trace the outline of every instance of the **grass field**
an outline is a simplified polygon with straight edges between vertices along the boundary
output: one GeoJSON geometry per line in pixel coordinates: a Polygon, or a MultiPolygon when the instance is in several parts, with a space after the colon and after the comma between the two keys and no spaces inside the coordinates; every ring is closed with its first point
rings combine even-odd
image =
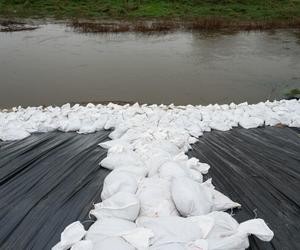
{"type": "Polygon", "coordinates": [[[175,17],[184,19],[189,18],[208,17],[212,18],[217,17],[231,20],[256,21],[290,20],[300,18],[300,0],[138,0],[80,0],[0,0],[0,17],[51,17],[63,19],[66,18],[88,18],[92,19],[103,18],[140,18],[144,17],[149,18],[173,18],[175,17]]]}

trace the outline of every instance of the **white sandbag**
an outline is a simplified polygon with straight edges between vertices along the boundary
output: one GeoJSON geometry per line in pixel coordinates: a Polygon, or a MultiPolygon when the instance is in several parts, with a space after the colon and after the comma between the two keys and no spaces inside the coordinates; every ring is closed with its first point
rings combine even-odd
{"type": "Polygon", "coordinates": [[[218,212],[216,211],[206,215],[214,219],[214,225],[211,230],[208,234],[206,238],[211,239],[222,238],[234,235],[237,231],[239,224],[232,216],[227,213],[223,212],[218,212]]]}
{"type": "MultiPolygon", "coordinates": [[[[189,242],[186,246],[188,250],[210,250],[209,248],[208,241],[203,239],[201,239],[191,242],[189,242]]],[[[223,250],[225,250],[224,248],[223,250]]]]}
{"type": "Polygon", "coordinates": [[[241,206],[240,204],[231,200],[231,199],[220,192],[214,189],[213,191],[212,189],[213,195],[213,210],[216,211],[223,211],[234,208],[240,208],[241,206]]]}
{"type": "Polygon", "coordinates": [[[103,187],[101,195],[101,199],[104,200],[109,198],[113,195],[121,191],[130,193],[135,194],[138,188],[137,177],[128,172],[122,171],[117,171],[113,170],[104,180],[103,185],[103,187]]]}
{"type": "Polygon", "coordinates": [[[300,127],[300,115],[298,115],[298,116],[294,118],[294,119],[289,125],[289,127],[293,127],[298,128],[300,127]]]}
{"type": "Polygon", "coordinates": [[[140,145],[140,147],[136,150],[141,151],[146,151],[152,154],[152,155],[161,153],[162,152],[166,153],[170,155],[175,155],[179,153],[181,153],[180,152],[177,146],[174,144],[166,140],[155,140],[151,142],[146,143],[148,144],[140,145]]]}
{"type": "Polygon", "coordinates": [[[210,178],[208,179],[200,185],[203,187],[205,187],[211,191],[215,189],[215,187],[212,183],[212,178],[210,178]]]}
{"type": "Polygon", "coordinates": [[[152,246],[148,249],[150,250],[190,250],[184,245],[186,244],[180,243],[168,243],[170,244],[165,244],[152,246]]]}
{"type": "MultiPolygon", "coordinates": [[[[130,128],[122,135],[121,135],[120,139],[125,140],[131,143],[132,143],[137,140],[144,137],[145,129],[144,127],[138,126],[136,127],[130,128]]],[[[137,122],[140,123],[140,121],[137,122]]],[[[135,119],[134,117],[133,119],[135,119]]]]}
{"type": "Polygon", "coordinates": [[[238,232],[240,233],[244,233],[248,235],[252,234],[259,238],[260,240],[265,241],[271,241],[274,235],[273,231],[268,227],[264,220],[260,219],[251,219],[240,224],[238,228],[238,232]]]}
{"type": "Polygon", "coordinates": [[[197,167],[202,174],[207,174],[209,169],[210,169],[210,165],[206,163],[202,163],[200,161],[197,167]]]}
{"type": "MultiPolygon", "coordinates": [[[[221,250],[225,249],[232,250],[243,250],[249,247],[249,243],[248,236],[252,234],[264,241],[271,241],[274,235],[274,234],[265,223],[262,219],[252,219],[254,220],[249,220],[240,224],[234,234],[228,236],[216,237],[208,239],[209,250],[221,250]]],[[[221,223],[217,220],[216,224],[221,223]]],[[[235,227],[236,225],[232,226],[235,227]]]]}
{"type": "Polygon", "coordinates": [[[207,238],[207,237],[211,231],[214,226],[215,222],[215,219],[208,215],[203,215],[199,216],[192,216],[185,219],[190,222],[195,223],[201,232],[203,238],[207,238]]]}
{"type": "Polygon", "coordinates": [[[189,177],[189,175],[187,171],[187,168],[186,170],[176,162],[172,161],[166,161],[158,170],[158,174],[160,178],[172,179],[174,177],[189,177]]]}
{"type": "Polygon", "coordinates": [[[228,131],[232,129],[232,126],[225,121],[220,120],[222,121],[215,120],[217,121],[211,121],[209,124],[210,128],[215,130],[222,131],[228,131]]]}
{"type": "Polygon", "coordinates": [[[199,171],[192,169],[188,168],[185,164],[174,161],[166,161],[158,170],[158,176],[162,178],[165,178],[170,180],[175,177],[187,177],[192,179],[196,181],[201,183],[203,181],[203,177],[201,173],[199,171]]]}
{"type": "Polygon", "coordinates": [[[71,248],[71,250],[93,250],[94,248],[93,249],[93,245],[92,241],[86,240],[82,240],[74,244],[71,248]]]}
{"type": "Polygon", "coordinates": [[[101,241],[107,238],[111,237],[120,236],[125,233],[126,233],[131,230],[136,228],[136,224],[130,221],[120,219],[116,218],[103,218],[105,219],[98,220],[93,224],[91,226],[87,232],[86,234],[86,238],[87,240],[91,240],[92,242],[101,241]]]}
{"type": "Polygon", "coordinates": [[[212,212],[206,216],[208,216],[214,219],[214,224],[211,230],[206,237],[208,241],[209,250],[241,250],[246,249],[249,245],[248,238],[246,234],[239,234],[238,231],[239,223],[230,215],[224,212],[212,212]]]}
{"type": "Polygon", "coordinates": [[[104,127],[106,129],[114,128],[114,129],[109,135],[109,136],[112,140],[120,138],[123,135],[130,129],[126,124],[122,123],[118,126],[117,127],[115,126],[116,120],[111,117],[111,119],[108,119],[104,127]]]}
{"type": "Polygon", "coordinates": [[[261,119],[256,117],[246,117],[246,116],[242,118],[239,121],[239,125],[244,128],[248,129],[252,128],[256,128],[264,125],[264,120],[261,119]]]}
{"type": "Polygon", "coordinates": [[[147,168],[143,166],[138,166],[140,167],[134,166],[127,166],[125,167],[117,168],[112,171],[114,171],[125,172],[130,174],[137,178],[138,183],[141,179],[142,179],[147,176],[148,172],[147,168]]]}
{"type": "Polygon", "coordinates": [[[198,227],[197,223],[190,221],[185,218],[180,217],[176,216],[168,216],[166,217],[162,217],[156,218],[152,217],[139,217],[136,222],[138,226],[141,226],[152,230],[154,236],[150,239],[151,245],[159,246],[160,245],[172,243],[187,243],[199,239],[203,238],[202,232],[198,227]]]}
{"type": "Polygon", "coordinates": [[[100,127],[99,131],[100,130],[103,128],[103,123],[99,123],[99,121],[96,122],[87,120],[85,121],[83,121],[78,131],[76,132],[79,134],[87,134],[92,133],[99,130],[97,129],[100,127]]]}
{"type": "Polygon", "coordinates": [[[231,200],[231,199],[215,189],[214,185],[212,183],[212,179],[210,178],[201,185],[204,186],[208,188],[208,190],[210,190],[213,196],[213,211],[225,211],[229,209],[238,208],[242,207],[241,206],[240,204],[231,200]]]}
{"type": "Polygon", "coordinates": [[[169,135],[169,140],[184,152],[188,151],[189,148],[190,150],[189,143],[188,145],[190,136],[187,131],[181,129],[181,132],[179,128],[175,129],[170,129],[170,128],[168,129],[169,135]]]}
{"type": "Polygon", "coordinates": [[[136,249],[123,239],[120,237],[108,237],[108,238],[100,240],[96,240],[93,242],[94,248],[92,249],[97,250],[136,250],[136,249]]]}
{"type": "Polygon", "coordinates": [[[182,162],[188,162],[189,158],[188,157],[183,150],[182,152],[181,152],[173,157],[174,162],[175,161],[182,162]]]}
{"type": "Polygon", "coordinates": [[[109,153],[106,158],[101,161],[100,164],[101,166],[110,170],[114,170],[113,169],[125,166],[143,166],[144,164],[138,155],[138,154],[133,151],[129,150],[126,151],[118,153],[109,153]]]}
{"type": "Polygon", "coordinates": [[[197,158],[193,157],[189,159],[188,159],[186,163],[188,168],[194,169],[198,171],[202,174],[207,174],[209,169],[210,169],[210,165],[206,163],[201,163],[197,158]]]}
{"type": "Polygon", "coordinates": [[[180,151],[178,147],[173,143],[166,140],[160,140],[153,142],[151,146],[154,147],[160,148],[159,149],[169,153],[169,154],[174,155],[178,154],[180,151]]]}
{"type": "Polygon", "coordinates": [[[107,152],[108,155],[112,154],[116,154],[123,153],[129,151],[131,152],[132,150],[121,144],[117,144],[114,146],[109,148],[107,152]]]}
{"type": "Polygon", "coordinates": [[[80,119],[74,116],[72,116],[68,118],[64,118],[60,120],[60,126],[59,124],[58,130],[65,132],[78,131],[81,127],[82,123],[80,119]]]}
{"type": "Polygon", "coordinates": [[[158,171],[159,168],[165,163],[171,160],[171,156],[167,153],[161,152],[159,154],[151,155],[151,156],[146,162],[146,166],[148,170],[148,177],[152,177],[156,175],[157,175],[158,171]]]}
{"type": "Polygon", "coordinates": [[[206,240],[208,241],[208,246],[209,250],[244,250],[249,247],[249,242],[248,237],[243,236],[238,234],[235,234],[233,235],[221,238],[210,239],[206,240]]]}
{"type": "Polygon", "coordinates": [[[86,232],[82,224],[78,221],[75,222],[67,226],[61,234],[61,238],[60,242],[53,247],[52,250],[64,250],[68,249],[74,244],[77,242],[79,242],[86,234],[86,232]]]}
{"type": "Polygon", "coordinates": [[[203,215],[208,213],[212,211],[213,205],[213,197],[211,191],[206,187],[188,178],[182,177],[180,178],[175,178],[172,180],[171,189],[172,198],[178,211],[181,215],[185,217],[192,216],[203,215]]]}
{"type": "Polygon", "coordinates": [[[187,243],[175,243],[165,244],[157,246],[154,246],[150,247],[150,250],[209,250],[207,240],[197,240],[187,243]]]}
{"type": "Polygon", "coordinates": [[[21,128],[5,128],[1,129],[0,130],[0,140],[5,141],[21,140],[31,135],[30,134],[30,133],[25,130],[21,128]]]}
{"type": "Polygon", "coordinates": [[[203,181],[203,177],[200,171],[196,170],[191,168],[192,169],[187,169],[187,171],[189,175],[190,178],[199,183],[202,183],[203,181]]]}
{"type": "Polygon", "coordinates": [[[138,199],[137,199],[136,195],[126,192],[118,192],[109,198],[100,203],[96,204],[94,209],[90,211],[90,214],[94,215],[97,219],[108,218],[106,217],[111,217],[132,221],[134,221],[137,217],[139,213],[140,208],[140,204],[138,199]]]}
{"type": "Polygon", "coordinates": [[[161,178],[155,177],[150,178],[146,178],[140,183],[138,188],[137,195],[140,201],[140,212],[139,216],[159,217],[160,216],[177,216],[178,213],[171,197],[170,186],[170,181],[161,178]]]}
{"type": "Polygon", "coordinates": [[[124,140],[118,139],[114,139],[116,140],[110,140],[103,142],[99,144],[98,145],[105,149],[109,149],[115,146],[121,145],[123,148],[132,149],[132,145],[126,141],[124,140]]]}
{"type": "Polygon", "coordinates": [[[131,230],[126,233],[122,234],[122,236],[121,237],[127,241],[125,242],[127,242],[138,250],[147,250],[150,245],[150,240],[154,235],[152,231],[152,230],[141,227],[138,227],[138,228],[131,230]]]}

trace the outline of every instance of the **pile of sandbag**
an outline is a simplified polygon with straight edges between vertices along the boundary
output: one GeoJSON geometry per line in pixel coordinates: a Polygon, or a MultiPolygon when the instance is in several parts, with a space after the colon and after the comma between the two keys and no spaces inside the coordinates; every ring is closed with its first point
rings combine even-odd
{"type": "Polygon", "coordinates": [[[110,140],[99,145],[108,151],[107,157],[101,162],[101,166],[112,171],[105,179],[101,196],[103,202],[96,204],[90,215],[97,220],[86,233],[78,223],[69,227],[63,232],[61,240],[53,249],[210,249],[229,249],[240,250],[248,247],[247,235],[253,234],[263,240],[271,240],[273,233],[262,220],[256,219],[239,224],[223,211],[242,206],[214,188],[211,180],[203,181],[209,169],[208,165],[193,158],[189,159],[185,154],[203,133],[215,130],[226,131],[238,126],[246,129],[279,124],[292,127],[300,127],[300,100],[282,100],[249,105],[249,103],[200,106],[150,105],[118,105],[114,104],[102,105],[89,104],[85,106],[67,104],[60,107],[44,107],[13,108],[12,111],[4,110],[0,111],[0,140],[12,140],[24,138],[35,132],[44,132],[58,130],[67,132],[90,133],[104,129],[111,129],[110,140]],[[185,232],[189,232],[190,237],[185,237],[185,232]]]}
{"type": "Polygon", "coordinates": [[[241,205],[215,189],[210,178],[203,183],[203,175],[207,173],[210,166],[194,158],[189,158],[183,153],[182,148],[175,144],[162,142],[162,144],[151,142],[151,146],[145,145],[136,150],[133,144],[125,140],[118,144],[114,140],[100,145],[108,149],[108,156],[100,163],[102,167],[112,170],[103,183],[103,188],[101,196],[102,202],[94,205],[94,209],[89,213],[97,221],[86,231],[76,222],[66,228],[61,237],[61,241],[52,250],[81,250],[85,249],[98,250],[146,250],[239,250],[246,249],[249,245],[248,237],[251,233],[264,241],[271,241],[273,233],[262,219],[253,219],[240,224],[230,215],[224,211],[234,208],[239,208],[241,205]]]}

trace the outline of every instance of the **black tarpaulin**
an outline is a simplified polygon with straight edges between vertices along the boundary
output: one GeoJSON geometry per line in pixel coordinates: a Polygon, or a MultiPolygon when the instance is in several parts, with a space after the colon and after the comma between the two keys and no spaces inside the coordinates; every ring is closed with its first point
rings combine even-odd
{"type": "Polygon", "coordinates": [[[84,135],[79,135],[75,133],[62,133],[58,132],[42,134],[35,134],[21,141],[13,142],[2,142],[0,153],[0,249],[11,250],[34,249],[38,250],[49,249],[60,240],[60,234],[67,225],[77,220],[83,221],[88,219],[88,214],[94,202],[99,202],[103,180],[109,171],[99,167],[99,162],[106,156],[106,152],[98,146],[98,143],[108,139],[107,136],[109,132],[103,131],[94,134],[84,135]]]}
{"type": "MultiPolygon", "coordinates": [[[[105,157],[106,152],[96,145],[102,141],[106,141],[108,133],[103,131],[93,134],[83,135],[55,132],[43,134],[35,134],[21,141],[13,142],[0,142],[0,249],[34,249],[38,250],[49,249],[58,242],[62,231],[69,224],[77,220],[84,221],[88,220],[88,214],[94,202],[99,202],[103,180],[109,172],[99,167],[98,163],[105,157]]],[[[251,237],[251,249],[267,249],[290,250],[299,249],[300,213],[300,143],[299,130],[287,128],[273,128],[269,127],[249,130],[241,129],[236,129],[226,132],[214,131],[203,135],[188,154],[212,165],[209,174],[213,179],[213,184],[221,191],[234,200],[242,204],[242,209],[234,212],[234,217],[240,222],[257,216],[264,219],[275,233],[275,237],[271,243],[265,243],[251,237]]]]}
{"type": "Polygon", "coordinates": [[[254,237],[251,237],[251,249],[267,249],[290,250],[300,249],[300,129],[268,127],[264,128],[246,130],[239,128],[226,132],[214,131],[210,133],[206,133],[193,147],[189,154],[210,165],[209,176],[212,177],[213,183],[216,187],[220,191],[242,205],[242,209],[238,211],[234,210],[234,217],[240,222],[257,217],[264,219],[269,226],[274,231],[275,236],[271,243],[265,243],[254,237]]]}

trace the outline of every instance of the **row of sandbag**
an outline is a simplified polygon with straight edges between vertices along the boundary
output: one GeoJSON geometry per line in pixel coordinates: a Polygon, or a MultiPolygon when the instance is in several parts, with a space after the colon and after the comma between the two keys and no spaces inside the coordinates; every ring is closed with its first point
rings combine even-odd
{"type": "Polygon", "coordinates": [[[86,233],[79,221],[71,225],[62,233],[61,240],[53,249],[95,249],[99,250],[118,249],[147,249],[168,250],[175,249],[238,250],[248,248],[248,234],[256,234],[260,239],[269,241],[273,238],[273,233],[262,220],[258,219],[251,220],[239,225],[229,214],[220,211],[241,206],[215,189],[210,180],[203,183],[202,174],[206,174],[209,168],[207,164],[201,163],[195,158],[188,159],[180,150],[171,143],[160,140],[158,149],[150,148],[143,152],[143,156],[149,156],[150,164],[144,164],[146,159],[141,163],[140,155],[134,150],[130,150],[120,143],[116,145],[112,142],[102,143],[101,146],[108,148],[108,156],[100,164],[112,171],[105,179],[101,196],[103,201],[95,206],[91,213],[97,220],[86,233]]]}
{"type": "Polygon", "coordinates": [[[213,212],[203,216],[194,216],[185,218],[176,216],[152,217],[139,217],[135,223],[127,220],[110,217],[103,218],[98,220],[86,231],[81,223],[77,221],[68,226],[61,235],[61,241],[51,249],[55,250],[63,249],[80,250],[142,250],[146,249],[153,250],[241,250],[249,247],[248,235],[253,234],[263,241],[270,241],[274,235],[262,219],[255,219],[249,220],[240,224],[228,214],[224,212],[213,212]]]}
{"type": "Polygon", "coordinates": [[[230,104],[201,106],[201,105],[194,106],[190,105],[184,106],[164,105],[140,105],[138,104],[121,106],[116,104],[100,105],[95,105],[91,103],[85,106],[66,104],[60,107],[29,107],[25,108],[19,107],[8,110],[4,110],[0,111],[0,140],[6,141],[13,140],[19,140],[24,138],[35,132],[46,132],[58,130],[66,132],[73,131],[84,134],[91,133],[105,129],[114,129],[119,133],[129,129],[136,132],[140,129],[142,130],[146,127],[152,129],[158,127],[167,129],[173,133],[171,140],[176,139],[178,131],[182,130],[187,132],[194,137],[199,137],[206,131],[214,129],[223,131],[227,131],[235,127],[240,126],[244,128],[255,128],[261,126],[273,126],[277,124],[281,124],[292,127],[300,127],[300,100],[281,100],[272,102],[268,101],[250,105],[247,102],[239,104],[230,104]]]}

